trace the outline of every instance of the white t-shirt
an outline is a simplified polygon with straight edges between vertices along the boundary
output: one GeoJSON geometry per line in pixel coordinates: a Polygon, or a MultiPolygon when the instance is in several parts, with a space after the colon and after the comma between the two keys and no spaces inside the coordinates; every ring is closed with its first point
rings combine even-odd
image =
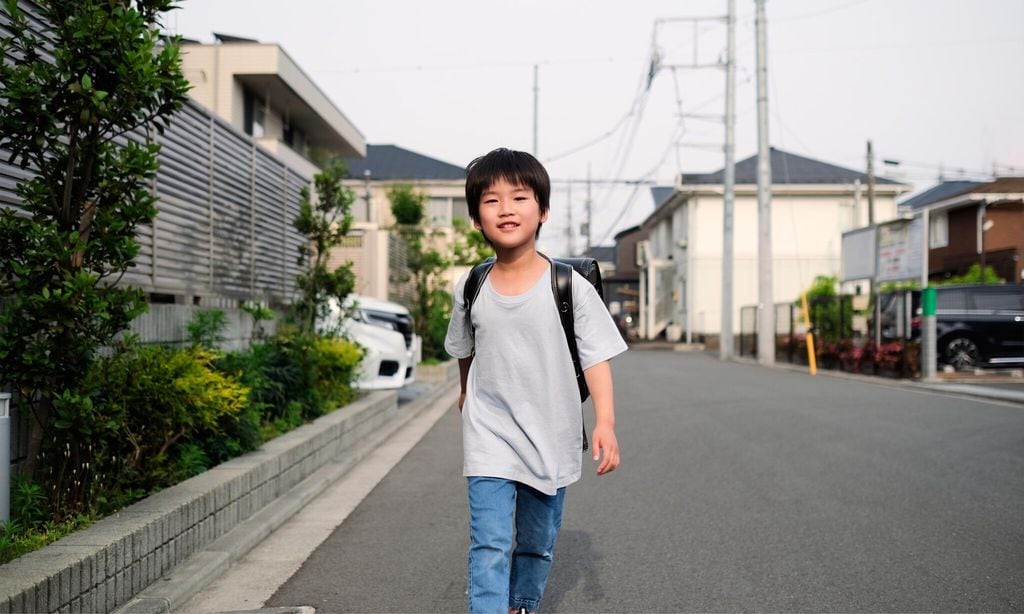
{"type": "MultiPolygon", "coordinates": [[[[513,297],[497,294],[487,277],[483,283],[471,311],[475,333],[475,356],[468,375],[466,398],[462,413],[465,476],[497,477],[518,481],[549,495],[581,478],[582,427],[581,403],[571,357],[556,306],[550,273],[541,276],[529,290],[513,297]]],[[[574,271],[572,284],[576,335],[581,366],[585,370],[628,349],[603,302],[591,284],[574,271]]],[[[467,326],[463,295],[468,272],[457,283],[453,297],[453,311],[444,347],[454,358],[467,358],[474,353],[474,336],[467,326]]]]}

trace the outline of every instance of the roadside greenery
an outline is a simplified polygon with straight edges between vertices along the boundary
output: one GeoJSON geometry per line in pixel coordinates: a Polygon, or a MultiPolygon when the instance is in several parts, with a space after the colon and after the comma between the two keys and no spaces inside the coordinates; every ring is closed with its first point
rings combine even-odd
{"type": "MultiPolygon", "coordinates": [[[[318,337],[284,325],[278,335],[256,342],[246,351],[224,352],[207,343],[222,336],[223,321],[200,310],[188,328],[196,330],[198,323],[221,322],[207,328],[199,343],[183,348],[136,344],[130,337],[93,362],[75,393],[85,399],[90,412],[59,413],[54,427],[67,439],[85,440],[93,462],[76,469],[70,480],[79,490],[64,495],[53,486],[68,481],[49,473],[36,480],[18,474],[12,493],[12,521],[0,528],[0,564],[53,541],[123,507],[243,453],[257,449],[264,442],[353,401],[358,393],[353,387],[362,351],[351,341],[318,337]],[[68,509],[68,497],[85,502],[73,513],[55,514],[54,509],[68,509]]],[[[57,463],[47,462],[43,466],[58,467],[57,463]]]]}
{"type": "Polygon", "coordinates": [[[188,348],[142,345],[124,331],[146,308],[141,291],[118,283],[139,252],[135,234],[156,215],[155,198],[148,188],[158,166],[155,133],[162,133],[185,100],[188,86],[180,71],[177,40],[159,35],[159,16],[174,7],[174,0],[139,0],[130,3],[101,0],[39,0],[33,3],[41,20],[50,24],[45,41],[34,35],[16,0],[0,0],[11,23],[0,43],[0,149],[32,176],[18,185],[19,211],[0,207],[0,383],[16,392],[19,410],[31,418],[28,456],[14,480],[10,521],[0,526],[0,564],[51,542],[133,502],[259,446],[268,439],[352,401],[360,349],[351,341],[315,336],[311,325],[331,297],[343,298],[352,289],[351,267],[326,271],[327,254],[349,228],[352,193],[339,187],[344,168],[335,163],[315,178],[317,201],[305,190],[296,226],[310,241],[301,248],[297,326],[282,326],[268,338],[260,323],[275,316],[268,308],[251,302],[243,308],[254,318],[253,345],[243,352],[221,352],[226,315],[220,310],[199,311],[187,328],[188,348]]]}
{"type": "Polygon", "coordinates": [[[115,284],[137,255],[136,230],[155,216],[154,199],[146,187],[156,171],[159,146],[152,140],[153,132],[162,133],[186,98],[188,85],[180,70],[176,39],[160,39],[158,17],[173,6],[172,0],[140,0],[130,3],[89,0],[36,2],[39,14],[51,27],[46,42],[34,34],[15,0],[5,0],[4,9],[11,22],[0,44],[0,148],[10,153],[9,161],[34,173],[16,187],[25,216],[5,207],[0,215],[0,293],[6,298],[0,313],[0,379],[15,390],[32,419],[25,472],[38,479],[46,475],[51,516],[55,522],[73,518],[87,508],[88,485],[75,482],[83,471],[99,462],[91,436],[75,438],[96,412],[95,402],[82,386],[100,348],[109,344],[145,307],[140,291],[115,284]]]}
{"type": "Polygon", "coordinates": [[[356,284],[351,262],[331,270],[328,266],[331,250],[340,244],[349,231],[353,220],[350,210],[355,198],[354,192],[341,184],[346,172],[346,167],[342,162],[335,160],[314,177],[315,193],[315,203],[308,188],[302,188],[299,214],[293,221],[293,225],[309,242],[299,246],[299,255],[297,261],[302,270],[295,280],[300,294],[293,307],[295,320],[301,331],[311,334],[316,331],[316,323],[327,315],[330,299],[337,299],[339,307],[356,284]]]}

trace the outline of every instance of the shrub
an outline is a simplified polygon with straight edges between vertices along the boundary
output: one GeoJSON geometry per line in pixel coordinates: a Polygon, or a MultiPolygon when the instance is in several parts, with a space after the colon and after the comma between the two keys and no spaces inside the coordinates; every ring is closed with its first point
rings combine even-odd
{"type": "Polygon", "coordinates": [[[105,449],[97,461],[119,490],[138,490],[145,492],[171,485],[205,469],[211,460],[206,452],[195,447],[201,442],[227,435],[238,422],[248,402],[249,390],[235,379],[216,370],[213,365],[215,354],[200,348],[177,350],[156,346],[125,349],[97,362],[87,379],[95,393],[98,423],[105,424],[109,435],[98,440],[105,449]]]}
{"type": "Polygon", "coordinates": [[[224,340],[223,332],[227,324],[226,315],[223,310],[216,309],[212,310],[204,310],[195,312],[192,319],[187,326],[188,337],[192,346],[213,349],[219,347],[224,340]]]}

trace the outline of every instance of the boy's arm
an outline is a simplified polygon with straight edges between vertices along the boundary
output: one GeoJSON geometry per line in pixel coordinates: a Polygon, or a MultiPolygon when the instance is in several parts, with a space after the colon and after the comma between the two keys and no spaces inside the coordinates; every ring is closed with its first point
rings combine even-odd
{"type": "Polygon", "coordinates": [[[615,424],[613,386],[610,363],[606,360],[598,363],[585,370],[584,376],[593,401],[596,423],[593,432],[591,445],[594,453],[594,460],[597,461],[603,450],[603,457],[597,471],[600,476],[614,470],[620,465],[620,452],[614,429],[615,424]]]}
{"type": "Polygon", "coordinates": [[[472,355],[466,358],[462,358],[458,359],[460,375],[460,394],[458,402],[458,408],[461,413],[465,401],[467,385],[468,373],[474,357],[472,355]]]}

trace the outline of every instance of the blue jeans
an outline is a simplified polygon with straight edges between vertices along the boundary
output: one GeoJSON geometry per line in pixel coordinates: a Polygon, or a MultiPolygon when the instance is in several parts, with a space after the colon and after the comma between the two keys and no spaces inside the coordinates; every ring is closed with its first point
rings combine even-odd
{"type": "Polygon", "coordinates": [[[470,519],[470,542],[468,572],[469,612],[473,614],[507,614],[509,608],[536,611],[543,595],[552,562],[552,552],[561,522],[565,488],[560,488],[555,496],[548,496],[526,485],[507,479],[484,477],[468,477],[468,492],[470,519]]]}

